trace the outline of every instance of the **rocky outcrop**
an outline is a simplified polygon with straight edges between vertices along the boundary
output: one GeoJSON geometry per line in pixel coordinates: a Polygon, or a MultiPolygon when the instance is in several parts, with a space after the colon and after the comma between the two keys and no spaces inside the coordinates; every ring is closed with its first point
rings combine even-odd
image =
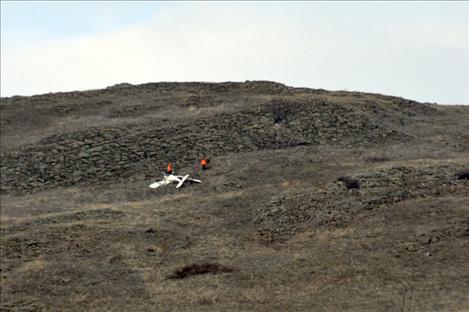
{"type": "Polygon", "coordinates": [[[260,105],[231,113],[225,112],[204,118],[200,118],[191,123],[187,121],[160,123],[149,123],[141,125],[124,125],[117,127],[94,127],[79,131],[49,136],[36,144],[16,149],[2,155],[1,172],[2,192],[24,193],[51,187],[116,182],[129,179],[140,179],[154,175],[166,163],[170,161],[179,167],[193,164],[199,157],[206,155],[213,157],[233,153],[270,149],[286,148],[303,145],[329,144],[347,146],[369,145],[408,139],[404,134],[389,130],[353,110],[331,102],[314,100],[296,101],[281,100],[277,99],[266,105],[260,105]],[[284,118],[279,121],[277,114],[279,108],[284,118]]]}
{"type": "MultiPolygon", "coordinates": [[[[353,177],[360,183],[360,189],[348,189],[345,184],[340,181],[329,183],[325,190],[299,190],[297,194],[293,193],[277,194],[256,207],[254,221],[258,227],[259,233],[265,240],[279,240],[287,238],[307,228],[317,228],[322,226],[331,225],[339,226],[350,222],[356,214],[383,206],[390,205],[413,199],[438,198],[450,195],[469,196],[468,181],[456,179],[455,172],[461,169],[461,165],[454,164],[436,167],[396,167],[373,170],[359,174],[353,177]]],[[[469,232],[469,228],[467,226],[459,232],[469,232]]]]}

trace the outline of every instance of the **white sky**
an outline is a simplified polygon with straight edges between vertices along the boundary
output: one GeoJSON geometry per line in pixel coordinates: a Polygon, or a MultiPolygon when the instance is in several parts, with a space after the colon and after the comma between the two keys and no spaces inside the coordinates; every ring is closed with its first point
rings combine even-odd
{"type": "Polygon", "coordinates": [[[103,88],[120,82],[139,83],[166,81],[216,81],[272,80],[295,86],[340,90],[355,90],[400,96],[416,100],[449,104],[469,104],[469,2],[213,2],[2,2],[1,7],[1,96],[28,95],[52,92],[103,88]]]}

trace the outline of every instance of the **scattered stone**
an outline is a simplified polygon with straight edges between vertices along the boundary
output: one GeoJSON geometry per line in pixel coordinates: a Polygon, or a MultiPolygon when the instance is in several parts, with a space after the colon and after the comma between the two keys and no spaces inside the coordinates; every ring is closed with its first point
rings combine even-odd
{"type": "MultiPolygon", "coordinates": [[[[412,139],[405,134],[389,130],[353,108],[328,100],[312,97],[299,100],[286,97],[274,98],[269,102],[211,116],[198,118],[192,124],[181,121],[129,125],[118,127],[95,127],[48,136],[35,144],[12,150],[2,155],[1,193],[34,192],[57,186],[109,184],[124,177],[129,178],[148,173],[148,162],[164,164],[177,158],[175,165],[179,167],[193,165],[199,155],[223,156],[231,153],[260,151],[323,144],[345,147],[400,142],[412,139]],[[80,172],[81,179],[72,176],[72,172],[80,172]],[[277,122],[280,127],[272,127],[277,122]]],[[[204,88],[208,92],[219,92],[233,88],[242,92],[274,94],[293,91],[284,85],[270,82],[249,82],[241,84],[193,84],[190,88],[204,88]]],[[[202,94],[188,96],[187,103],[205,105],[206,101],[218,101],[219,94],[202,94]]],[[[136,103],[124,108],[131,110],[130,115],[143,114],[152,109],[153,105],[136,103]]],[[[187,88],[187,85],[167,84],[161,83],[144,87],[172,91],[187,88]]],[[[141,87],[121,84],[111,91],[121,94],[141,87]]],[[[91,109],[103,101],[87,101],[82,108],[91,109]]],[[[345,185],[349,189],[361,188],[359,182],[345,185]]],[[[310,90],[310,94],[322,94],[326,91],[310,90]]],[[[66,107],[78,111],[72,106],[67,103],[66,107]]],[[[109,100],[105,105],[116,104],[109,100]]],[[[76,96],[85,96],[76,92],[76,96]]]]}

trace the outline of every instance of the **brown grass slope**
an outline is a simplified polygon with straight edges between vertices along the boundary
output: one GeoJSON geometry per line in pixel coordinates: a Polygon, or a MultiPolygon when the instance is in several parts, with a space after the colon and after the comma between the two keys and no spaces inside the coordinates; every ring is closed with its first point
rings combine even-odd
{"type": "Polygon", "coordinates": [[[428,104],[376,94],[296,88],[265,80],[240,83],[155,83],[139,85],[120,84],[106,89],[1,99],[1,245],[1,311],[89,310],[94,311],[204,311],[208,310],[311,311],[462,311],[469,308],[469,264],[469,178],[469,107],[428,104]],[[152,191],[147,185],[159,177],[167,161],[173,162],[177,173],[188,173],[202,179],[204,183],[175,190],[174,185],[152,191]],[[202,172],[196,162],[201,156],[210,156],[212,169],[202,172]]]}

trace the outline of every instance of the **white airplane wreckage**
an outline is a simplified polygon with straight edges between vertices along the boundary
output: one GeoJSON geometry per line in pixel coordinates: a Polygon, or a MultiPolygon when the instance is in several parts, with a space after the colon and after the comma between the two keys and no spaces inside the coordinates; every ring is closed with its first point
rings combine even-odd
{"type": "Polygon", "coordinates": [[[201,183],[202,181],[200,180],[189,178],[189,175],[180,176],[178,175],[168,174],[164,173],[163,179],[159,181],[153,183],[149,185],[150,188],[154,188],[154,189],[162,186],[165,185],[173,183],[177,183],[176,188],[180,188],[185,182],[194,183],[201,183]]]}

